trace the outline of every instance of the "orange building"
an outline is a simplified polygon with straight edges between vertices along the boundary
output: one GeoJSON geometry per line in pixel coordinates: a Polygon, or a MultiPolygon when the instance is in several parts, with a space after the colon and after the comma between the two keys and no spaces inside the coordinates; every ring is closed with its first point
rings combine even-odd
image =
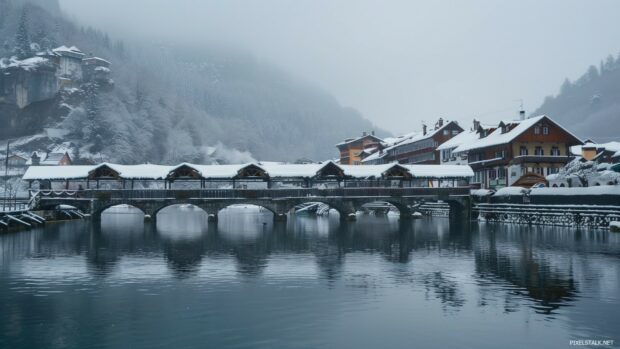
{"type": "Polygon", "coordinates": [[[340,164],[345,165],[361,165],[361,161],[365,156],[374,152],[377,148],[381,147],[382,140],[374,135],[374,131],[369,134],[365,131],[361,137],[348,139],[336,145],[340,153],[340,164]]]}

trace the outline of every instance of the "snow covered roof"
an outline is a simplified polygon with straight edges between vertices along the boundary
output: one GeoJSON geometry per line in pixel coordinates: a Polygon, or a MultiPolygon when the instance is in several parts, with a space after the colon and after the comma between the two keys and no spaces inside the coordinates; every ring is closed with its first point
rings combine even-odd
{"type": "Polygon", "coordinates": [[[197,171],[203,179],[231,179],[237,176],[241,170],[250,166],[254,166],[265,171],[267,175],[273,178],[283,177],[296,178],[313,178],[323,169],[328,166],[334,166],[342,171],[346,177],[355,178],[380,178],[387,172],[395,167],[408,171],[413,177],[422,178],[465,178],[473,176],[473,172],[469,166],[446,165],[400,165],[396,163],[377,165],[339,165],[330,161],[320,164],[253,163],[229,165],[200,165],[185,163],[173,166],[147,164],[137,165],[124,165],[105,163],[97,165],[62,166],[30,166],[22,178],[26,180],[44,180],[87,179],[91,172],[105,166],[116,172],[121,179],[150,179],[154,180],[167,178],[170,173],[183,166],[187,166],[197,171]]]}
{"type": "Polygon", "coordinates": [[[570,148],[571,153],[577,155],[581,155],[583,148],[590,148],[603,149],[606,151],[614,152],[614,158],[620,151],[620,142],[614,141],[609,142],[597,144],[597,143],[588,142],[583,145],[575,145],[570,148]]]}
{"type": "Polygon", "coordinates": [[[316,176],[319,170],[326,166],[329,162],[322,164],[293,164],[271,163],[260,163],[261,167],[265,170],[270,177],[312,177],[316,176]]]}
{"type": "Polygon", "coordinates": [[[47,156],[43,159],[42,157],[40,160],[40,164],[43,165],[58,165],[59,162],[63,159],[66,154],[66,152],[53,152],[51,153],[45,155],[47,156]]]}
{"type": "Polygon", "coordinates": [[[467,130],[469,131],[464,131],[455,136],[438,146],[436,150],[442,150],[455,148],[463,144],[467,144],[472,142],[479,138],[478,133],[474,130],[467,130]]]}
{"type": "Polygon", "coordinates": [[[28,71],[36,69],[41,66],[49,63],[48,59],[41,57],[32,57],[21,60],[18,60],[13,58],[7,62],[2,60],[0,60],[0,69],[19,68],[28,71]]]}
{"type": "MultiPolygon", "coordinates": [[[[462,144],[455,148],[454,152],[459,152],[499,145],[508,144],[520,135],[542,120],[545,119],[553,123],[559,127],[562,127],[545,115],[540,115],[540,116],[518,121],[513,121],[509,122],[517,125],[509,131],[503,134],[501,128],[498,128],[484,138],[479,138],[462,144]]],[[[566,132],[578,140],[579,139],[567,130],[563,128],[562,129],[566,132]]]]}
{"type": "Polygon", "coordinates": [[[81,58],[86,55],[85,54],[75,46],[68,47],[63,45],[52,50],[53,52],[58,54],[61,55],[65,55],[72,56],[77,58],[81,58]]]}
{"type": "Polygon", "coordinates": [[[379,159],[385,157],[387,154],[387,152],[383,151],[375,151],[375,152],[366,157],[362,160],[362,163],[367,163],[371,161],[379,159]]]}
{"type": "Polygon", "coordinates": [[[405,140],[418,136],[420,134],[417,132],[409,132],[411,133],[404,134],[399,136],[386,138],[383,141],[384,146],[389,147],[399,143],[405,140]]]}
{"type": "Polygon", "coordinates": [[[425,134],[421,133],[414,133],[410,134],[411,136],[389,147],[385,148],[386,152],[393,149],[404,145],[409,144],[428,139],[432,137],[436,134],[440,132],[449,125],[455,121],[446,121],[442,126],[435,129],[431,130],[425,134]]]}
{"type": "Polygon", "coordinates": [[[374,135],[370,134],[366,134],[356,138],[346,140],[335,145],[338,147],[348,144],[356,142],[368,137],[373,138],[379,142],[382,142],[382,140],[374,135]]]}
{"type": "Polygon", "coordinates": [[[414,178],[469,178],[474,176],[474,173],[471,167],[466,165],[401,165],[409,169],[410,172],[414,178]]]}
{"type": "Polygon", "coordinates": [[[372,165],[339,165],[344,171],[345,176],[349,177],[358,178],[381,178],[383,174],[393,167],[397,165],[395,162],[390,164],[372,165]]]}
{"type": "Polygon", "coordinates": [[[95,62],[102,63],[106,65],[111,65],[111,62],[105,59],[98,57],[86,57],[88,58],[84,58],[83,61],[88,62],[95,62]]]}
{"type": "Polygon", "coordinates": [[[54,180],[77,179],[84,179],[88,177],[88,173],[95,167],[90,165],[76,165],[72,166],[30,166],[26,171],[23,177],[23,180],[54,180]]]}

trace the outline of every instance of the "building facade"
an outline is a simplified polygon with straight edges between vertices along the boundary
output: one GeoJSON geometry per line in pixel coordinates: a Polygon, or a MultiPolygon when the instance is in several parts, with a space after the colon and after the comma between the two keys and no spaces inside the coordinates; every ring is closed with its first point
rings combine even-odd
{"type": "Polygon", "coordinates": [[[343,165],[361,165],[363,158],[379,150],[382,145],[382,140],[374,135],[374,132],[368,133],[364,132],[361,137],[346,140],[336,145],[339,151],[340,157],[339,163],[343,165]]]}
{"type": "Polygon", "coordinates": [[[582,143],[579,139],[547,116],[543,115],[534,118],[512,121],[501,121],[497,128],[489,133],[485,132],[478,132],[478,137],[473,141],[459,145],[453,151],[458,153],[467,152],[468,163],[475,172],[473,183],[482,188],[492,188],[497,189],[515,184],[520,178],[533,174],[543,178],[550,174],[556,173],[573,158],[569,147],[582,143]]]}
{"type": "Polygon", "coordinates": [[[429,131],[425,125],[422,133],[383,150],[385,153],[384,162],[397,162],[403,164],[441,164],[439,147],[443,143],[460,134],[464,130],[455,122],[445,122],[441,117],[435,125],[434,129],[429,131]]]}

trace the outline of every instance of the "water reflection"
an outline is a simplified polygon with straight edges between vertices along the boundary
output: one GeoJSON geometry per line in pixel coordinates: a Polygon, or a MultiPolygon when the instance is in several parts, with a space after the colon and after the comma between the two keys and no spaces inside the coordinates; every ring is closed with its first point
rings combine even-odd
{"type": "MultiPolygon", "coordinates": [[[[342,223],[336,218],[299,216],[284,223],[273,224],[269,212],[233,208],[220,212],[218,224],[208,223],[204,211],[187,207],[159,213],[156,226],[139,215],[105,213],[99,226],[78,222],[50,226],[32,231],[0,236],[0,311],[9,321],[0,322],[0,347],[37,346],[54,337],[53,329],[72,339],[85,323],[100,323],[105,319],[145,331],[135,314],[127,314],[118,306],[130,302],[139,319],[148,314],[163,321],[150,326],[167,327],[169,317],[188,328],[195,317],[206,319],[215,330],[188,333],[174,326],[175,338],[190,346],[196,340],[253,347],[253,338],[263,337],[252,322],[237,328],[239,320],[225,314],[232,308],[239,317],[254,318],[257,323],[269,323],[275,328],[286,329],[286,334],[261,327],[265,337],[290,335],[289,347],[304,338],[312,346],[352,346],[352,342],[341,342],[333,326],[364,326],[360,319],[376,318],[383,331],[409,322],[415,329],[397,333],[406,344],[442,326],[456,333],[486,322],[519,325],[522,318],[545,320],[548,338],[567,338],[567,328],[601,336],[612,336],[608,322],[616,323],[620,312],[620,236],[600,231],[571,231],[565,228],[492,225],[455,226],[442,219],[403,222],[393,217],[360,216],[358,222],[342,223]],[[84,314],[61,327],[41,328],[39,322],[55,323],[74,310],[84,314]],[[119,314],[101,318],[107,309],[97,303],[105,295],[107,305],[118,310],[119,314]],[[326,342],[315,342],[313,335],[295,322],[321,332],[326,342]],[[340,315],[359,312],[357,318],[343,322],[340,315]],[[51,298],[48,303],[35,300],[40,296],[51,298]],[[236,331],[245,339],[230,335],[236,331]],[[181,312],[190,306],[192,313],[181,312]],[[591,324],[600,323],[597,331],[591,324]]],[[[137,347],[151,347],[154,342],[134,342],[123,336],[137,347]]],[[[531,337],[533,344],[542,339],[531,337]]],[[[101,340],[110,341],[107,333],[101,340]]]]}

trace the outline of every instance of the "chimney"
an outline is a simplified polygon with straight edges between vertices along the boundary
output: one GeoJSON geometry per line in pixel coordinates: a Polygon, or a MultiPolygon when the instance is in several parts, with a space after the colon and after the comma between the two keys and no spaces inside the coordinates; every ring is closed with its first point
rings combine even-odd
{"type": "Polygon", "coordinates": [[[373,136],[375,136],[375,132],[373,129],[371,132],[372,137],[373,136]]]}
{"type": "Polygon", "coordinates": [[[365,130],[362,134],[362,136],[367,136],[367,132],[365,130]]]}
{"type": "Polygon", "coordinates": [[[425,124],[422,125],[423,131],[423,135],[426,135],[427,133],[427,125],[425,124]]]}
{"type": "Polygon", "coordinates": [[[40,165],[40,159],[36,152],[33,152],[32,156],[31,157],[31,162],[33,166],[37,166],[40,165]]]}
{"type": "Polygon", "coordinates": [[[442,127],[444,122],[443,118],[440,117],[438,121],[438,125],[440,129],[442,127]]]}
{"type": "Polygon", "coordinates": [[[480,121],[479,121],[475,119],[473,121],[473,126],[474,132],[478,132],[477,131],[480,127],[480,121]]]}
{"type": "Polygon", "coordinates": [[[521,109],[519,113],[520,117],[520,120],[525,120],[525,112],[522,108],[522,111],[521,109]]]}

